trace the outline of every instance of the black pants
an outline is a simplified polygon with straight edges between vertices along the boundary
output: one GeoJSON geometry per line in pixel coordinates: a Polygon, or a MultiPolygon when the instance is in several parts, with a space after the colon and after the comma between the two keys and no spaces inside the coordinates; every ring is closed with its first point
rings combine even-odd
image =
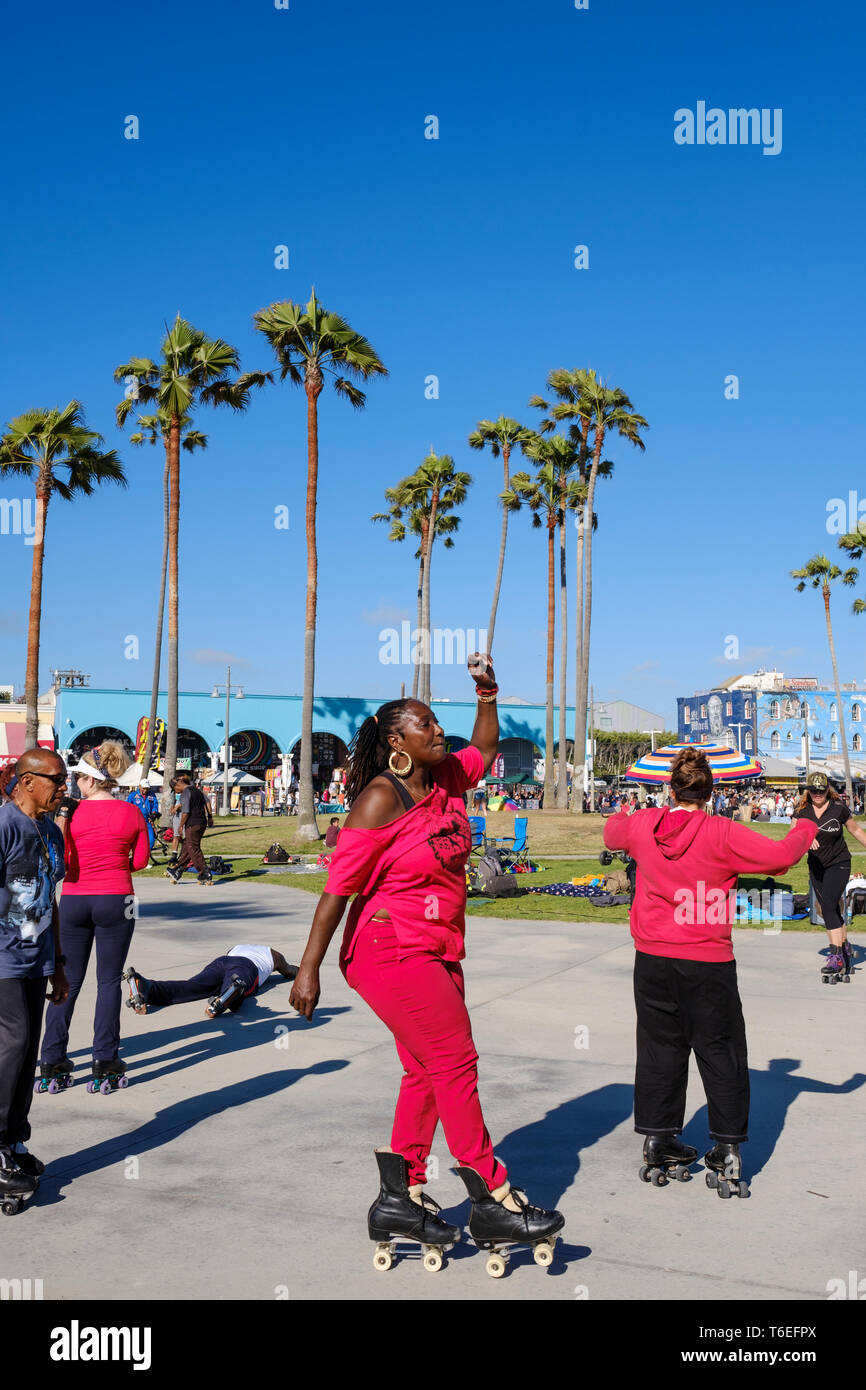
{"type": "Polygon", "coordinates": [[[735,962],[702,962],[661,957],[635,952],[634,991],[637,1014],[637,1057],[635,1083],[635,1130],[642,1134],[680,1134],[684,1121],[689,1055],[694,1051],[708,1103],[709,1133],[712,1139],[740,1143],[748,1138],[749,1084],[745,1028],[738,989],[735,962]]]}
{"type": "Polygon", "coordinates": [[[16,1143],[26,1143],[31,1133],[28,1116],[33,1096],[33,1086],[45,998],[46,978],[40,977],[0,979],[0,1146],[11,1148],[16,1143]]]}
{"type": "Polygon", "coordinates": [[[61,949],[67,959],[66,972],[69,984],[69,999],[49,1011],[42,1050],[42,1062],[53,1063],[63,1059],[67,1051],[71,1018],[86,974],[92,947],[96,944],[97,974],[97,993],[94,1019],[93,1060],[111,1061],[117,1056],[120,1036],[121,978],[135,923],[128,915],[132,899],[126,895],[70,895],[62,895],[60,906],[60,927],[61,949]]]}
{"type": "Polygon", "coordinates": [[[837,930],[844,926],[844,918],[840,909],[840,903],[851,875],[851,859],[827,866],[809,863],[810,880],[819,904],[826,929],[837,930]]]}
{"type": "Polygon", "coordinates": [[[187,980],[169,981],[149,981],[148,1004],[160,1007],[203,999],[222,994],[230,984],[233,975],[237,975],[245,984],[245,994],[231,1006],[230,1011],[237,1011],[247,994],[254,991],[258,983],[258,967],[247,958],[240,956],[223,956],[212,961],[197,975],[187,980]]]}

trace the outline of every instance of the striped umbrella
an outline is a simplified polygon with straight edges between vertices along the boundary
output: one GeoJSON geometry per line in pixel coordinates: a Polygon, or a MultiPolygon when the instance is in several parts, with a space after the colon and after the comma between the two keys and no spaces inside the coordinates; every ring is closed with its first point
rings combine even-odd
{"type": "Polygon", "coordinates": [[[714,782],[736,781],[760,776],[762,769],[759,762],[726,745],[720,744],[676,744],[662,747],[643,756],[628,769],[624,776],[637,781],[651,783],[670,782],[671,766],[677,755],[685,748],[696,748],[706,756],[711,768],[714,782]]]}

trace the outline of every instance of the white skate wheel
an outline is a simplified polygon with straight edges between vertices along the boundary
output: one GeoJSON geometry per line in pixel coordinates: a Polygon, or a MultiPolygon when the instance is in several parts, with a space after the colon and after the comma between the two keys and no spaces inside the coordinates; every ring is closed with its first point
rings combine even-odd
{"type": "Polygon", "coordinates": [[[547,1266],[551,1265],[553,1258],[553,1249],[551,1245],[547,1243],[542,1243],[535,1246],[533,1250],[533,1257],[536,1264],[540,1266],[547,1266]]]}
{"type": "Polygon", "coordinates": [[[506,1266],[506,1261],[500,1254],[493,1254],[488,1259],[486,1265],[486,1271],[489,1276],[493,1278],[500,1278],[505,1274],[506,1266]]]}
{"type": "Polygon", "coordinates": [[[439,1272],[442,1268],[443,1263],[442,1254],[437,1250],[432,1250],[428,1249],[424,1255],[423,1264],[425,1269],[429,1272],[439,1272]]]}

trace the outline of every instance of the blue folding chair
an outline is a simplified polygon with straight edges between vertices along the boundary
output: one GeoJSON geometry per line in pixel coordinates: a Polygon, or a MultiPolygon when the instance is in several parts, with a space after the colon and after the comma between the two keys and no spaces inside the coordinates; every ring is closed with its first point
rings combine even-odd
{"type": "Polygon", "coordinates": [[[528,817],[524,816],[515,816],[514,825],[514,835],[509,837],[496,837],[487,841],[488,846],[500,849],[506,863],[510,866],[514,864],[526,862],[528,850],[527,843],[528,817]]]}
{"type": "Polygon", "coordinates": [[[476,816],[469,816],[468,819],[472,837],[470,856],[478,854],[481,855],[485,852],[487,845],[485,830],[485,821],[484,817],[476,816]]]}

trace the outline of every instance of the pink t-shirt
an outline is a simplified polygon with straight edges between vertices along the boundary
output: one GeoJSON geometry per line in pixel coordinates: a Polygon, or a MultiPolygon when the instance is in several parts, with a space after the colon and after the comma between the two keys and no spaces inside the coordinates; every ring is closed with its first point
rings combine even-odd
{"type": "Polygon", "coordinates": [[[145,820],[136,806],[122,801],[81,800],[77,804],[68,824],[66,852],[67,871],[63,889],[64,895],[86,895],[132,894],[131,868],[139,871],[149,862],[149,840],[145,820]]]}
{"type": "Polygon", "coordinates": [[[484,769],[480,750],[470,746],[446,757],[432,772],[434,789],[422,800],[388,825],[369,829],[343,827],[331,863],[325,891],[342,897],[357,894],[350,908],[340,958],[342,967],[351,959],[357,935],[376,912],[384,909],[390,915],[400,949],[428,949],[449,961],[464,958],[466,882],[465,867],[471,848],[471,836],[462,793],[476,784],[484,769]]]}

